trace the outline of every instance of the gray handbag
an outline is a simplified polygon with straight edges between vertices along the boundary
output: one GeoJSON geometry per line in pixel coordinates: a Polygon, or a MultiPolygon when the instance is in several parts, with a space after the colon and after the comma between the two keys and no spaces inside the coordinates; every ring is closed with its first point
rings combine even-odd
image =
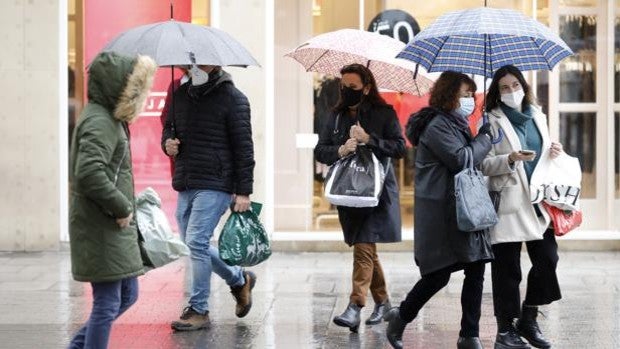
{"type": "Polygon", "coordinates": [[[466,158],[463,170],[456,174],[454,178],[456,209],[457,223],[459,230],[470,232],[484,230],[492,227],[499,221],[494,207],[488,192],[486,180],[481,171],[474,168],[474,161],[471,147],[465,147],[466,153],[466,158]]]}

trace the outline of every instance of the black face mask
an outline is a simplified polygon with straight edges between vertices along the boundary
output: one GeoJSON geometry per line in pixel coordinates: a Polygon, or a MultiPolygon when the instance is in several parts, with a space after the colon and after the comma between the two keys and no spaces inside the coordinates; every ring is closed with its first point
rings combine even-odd
{"type": "Polygon", "coordinates": [[[349,107],[359,104],[363,95],[363,89],[357,90],[354,89],[349,87],[344,86],[341,90],[341,95],[342,101],[344,106],[349,107]]]}

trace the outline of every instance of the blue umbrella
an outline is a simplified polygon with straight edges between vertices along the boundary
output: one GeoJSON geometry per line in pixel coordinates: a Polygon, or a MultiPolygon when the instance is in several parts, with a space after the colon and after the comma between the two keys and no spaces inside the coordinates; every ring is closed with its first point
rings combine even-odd
{"type": "Polygon", "coordinates": [[[514,10],[483,7],[448,13],[440,17],[426,29],[419,33],[397,56],[420,64],[430,72],[439,72],[449,70],[485,76],[490,79],[496,70],[505,65],[511,64],[523,71],[534,70],[550,70],[565,57],[572,55],[572,51],[562,39],[541,23],[514,10]]]}
{"type": "MultiPolygon", "coordinates": [[[[572,51],[562,39],[541,23],[514,10],[483,7],[479,8],[451,12],[441,16],[427,28],[418,34],[397,56],[420,64],[430,72],[439,72],[449,70],[492,78],[495,71],[505,65],[511,64],[523,71],[532,70],[550,70],[565,57],[572,55],[572,51]]],[[[503,136],[500,129],[499,137],[492,143],[498,143],[503,136]]],[[[489,122],[485,111],[483,117],[484,122],[489,122]]],[[[484,79],[484,90],[486,90],[486,79],[484,79]]]]}

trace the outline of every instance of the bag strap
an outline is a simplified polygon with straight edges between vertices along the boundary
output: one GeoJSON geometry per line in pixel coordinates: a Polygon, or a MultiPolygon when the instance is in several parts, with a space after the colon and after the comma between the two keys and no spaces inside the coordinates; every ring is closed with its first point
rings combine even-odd
{"type": "Polygon", "coordinates": [[[339,127],[339,122],[341,113],[338,113],[336,116],[335,123],[333,131],[333,134],[336,134],[340,132],[339,127]]]}
{"type": "Polygon", "coordinates": [[[471,147],[467,146],[465,148],[465,161],[463,166],[463,170],[468,169],[468,168],[473,170],[473,155],[471,147]]]}

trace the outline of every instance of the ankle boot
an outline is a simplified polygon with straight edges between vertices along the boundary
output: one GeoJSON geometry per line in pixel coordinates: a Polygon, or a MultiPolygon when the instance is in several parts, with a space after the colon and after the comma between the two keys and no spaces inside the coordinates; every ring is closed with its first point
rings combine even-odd
{"type": "Polygon", "coordinates": [[[513,319],[509,318],[497,318],[498,330],[495,344],[494,349],[530,349],[532,348],[522,340],[514,326],[513,319]]]}
{"type": "Polygon", "coordinates": [[[533,346],[536,348],[551,348],[551,343],[546,339],[545,339],[540,329],[536,319],[538,314],[538,308],[535,306],[527,306],[524,304],[522,308],[522,316],[517,322],[516,327],[519,334],[524,338],[533,346]]]}
{"type": "Polygon", "coordinates": [[[458,341],[457,342],[457,349],[483,349],[483,347],[479,337],[459,337],[458,341]]]}
{"type": "Polygon", "coordinates": [[[357,333],[361,320],[360,318],[361,306],[351,303],[345,310],[341,315],[334,317],[333,321],[336,325],[344,327],[349,327],[351,332],[357,333]]]}
{"type": "Polygon", "coordinates": [[[369,318],[365,321],[366,326],[367,325],[372,325],[379,324],[383,318],[385,314],[391,307],[389,300],[387,300],[382,303],[378,304],[376,303],[373,311],[369,318]]]}
{"type": "Polygon", "coordinates": [[[402,320],[399,313],[399,307],[393,307],[384,315],[384,320],[389,321],[386,330],[386,335],[389,342],[393,348],[398,349],[403,349],[402,337],[407,323],[402,320]]]}

